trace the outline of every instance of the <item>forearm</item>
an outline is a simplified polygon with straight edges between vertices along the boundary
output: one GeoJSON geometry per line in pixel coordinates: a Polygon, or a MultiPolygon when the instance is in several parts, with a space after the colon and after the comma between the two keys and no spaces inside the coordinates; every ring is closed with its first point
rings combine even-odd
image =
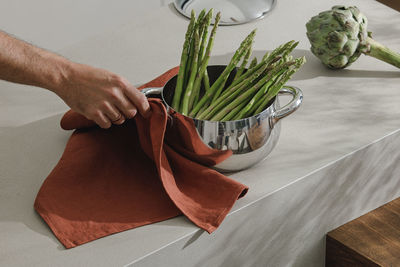
{"type": "Polygon", "coordinates": [[[0,79],[6,80],[12,82],[26,84],[45,88],[56,92],[56,88],[60,88],[67,78],[71,62],[64,58],[55,54],[39,48],[12,37],[5,33],[0,31],[0,79]]]}
{"type": "Polygon", "coordinates": [[[101,127],[106,128],[110,127],[112,123],[117,124],[121,124],[127,119],[134,117],[138,111],[144,116],[148,116],[150,111],[149,104],[145,96],[124,78],[106,70],[97,68],[82,64],[72,62],[58,55],[39,48],[12,37],[0,31],[0,79],[6,80],[12,82],[21,83],[45,88],[54,92],[63,99],[65,103],[77,112],[94,121],[101,127]]]}

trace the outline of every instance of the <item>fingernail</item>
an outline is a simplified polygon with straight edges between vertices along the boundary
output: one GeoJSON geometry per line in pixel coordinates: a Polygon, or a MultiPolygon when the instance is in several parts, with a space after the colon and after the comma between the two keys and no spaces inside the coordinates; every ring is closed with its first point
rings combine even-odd
{"type": "Polygon", "coordinates": [[[135,117],[137,113],[137,110],[135,109],[130,111],[131,113],[131,118],[135,117]]]}

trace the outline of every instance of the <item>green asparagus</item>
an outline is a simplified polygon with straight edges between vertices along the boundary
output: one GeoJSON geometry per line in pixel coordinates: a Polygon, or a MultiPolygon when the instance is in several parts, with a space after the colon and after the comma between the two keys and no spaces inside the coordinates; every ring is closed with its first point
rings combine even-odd
{"type": "Polygon", "coordinates": [[[191,19],[187,30],[183,47],[181,59],[180,66],[177,79],[177,82],[174,94],[172,105],[173,108],[178,111],[180,106],[181,97],[183,89],[184,78],[185,76],[186,66],[189,54],[191,38],[195,22],[195,14],[194,10],[192,10],[191,15],[191,19]]]}
{"type": "Polygon", "coordinates": [[[212,19],[213,12],[211,8],[206,14],[206,10],[202,10],[197,18],[193,10],[186,33],[182,51],[179,71],[172,103],[173,108],[184,115],[197,119],[222,121],[242,119],[256,114],[267,108],[269,104],[295,72],[305,63],[304,57],[293,59],[291,53],[299,42],[290,41],[265,54],[258,63],[256,56],[246,68],[250,58],[256,30],[252,31],[242,42],[223,71],[211,85],[210,83],[207,68],[221,15],[216,13],[215,22],[209,35],[208,31],[212,19]],[[231,84],[227,84],[228,78],[233,76],[231,84]],[[234,78],[232,71],[236,71],[234,78]]]}

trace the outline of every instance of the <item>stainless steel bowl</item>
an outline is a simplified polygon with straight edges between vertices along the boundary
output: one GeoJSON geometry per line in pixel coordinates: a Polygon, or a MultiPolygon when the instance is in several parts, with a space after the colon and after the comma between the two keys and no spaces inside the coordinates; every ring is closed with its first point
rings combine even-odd
{"type": "MultiPolygon", "coordinates": [[[[246,169],[263,160],[270,154],[278,141],[281,127],[280,120],[295,111],[301,105],[303,97],[302,93],[300,89],[292,86],[285,86],[278,94],[288,94],[292,96],[291,101],[282,107],[280,107],[278,96],[272,99],[268,108],[256,115],[243,119],[225,122],[202,120],[191,118],[196,128],[198,134],[203,143],[211,148],[221,150],[231,150],[234,154],[212,168],[222,172],[231,172],[246,169]]],[[[141,91],[147,95],[152,95],[156,94],[160,95],[169,112],[175,112],[170,105],[171,104],[177,77],[175,76],[166,83],[164,87],[160,88],[147,88],[141,91]]],[[[221,74],[226,66],[209,66],[208,71],[211,84],[221,74]]],[[[228,85],[230,80],[234,74],[233,72],[228,80],[228,85]]]]}
{"type": "Polygon", "coordinates": [[[202,9],[210,10],[213,7],[215,15],[219,10],[222,16],[219,25],[234,25],[241,24],[264,18],[275,6],[276,0],[206,0],[175,0],[174,5],[178,12],[187,17],[190,18],[191,10],[195,10],[198,15],[202,9]]]}

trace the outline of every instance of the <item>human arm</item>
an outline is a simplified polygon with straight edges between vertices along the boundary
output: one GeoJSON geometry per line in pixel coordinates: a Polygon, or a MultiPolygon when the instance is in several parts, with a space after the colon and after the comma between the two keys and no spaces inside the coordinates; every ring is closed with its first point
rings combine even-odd
{"type": "Polygon", "coordinates": [[[12,82],[42,87],[54,92],[73,110],[96,122],[100,127],[105,128],[110,127],[112,123],[117,124],[121,124],[127,119],[134,117],[138,110],[144,117],[149,114],[149,105],[145,96],[124,78],[106,70],[97,68],[82,64],[76,63],[56,54],[34,46],[0,31],[0,79],[6,80],[12,82]]]}

